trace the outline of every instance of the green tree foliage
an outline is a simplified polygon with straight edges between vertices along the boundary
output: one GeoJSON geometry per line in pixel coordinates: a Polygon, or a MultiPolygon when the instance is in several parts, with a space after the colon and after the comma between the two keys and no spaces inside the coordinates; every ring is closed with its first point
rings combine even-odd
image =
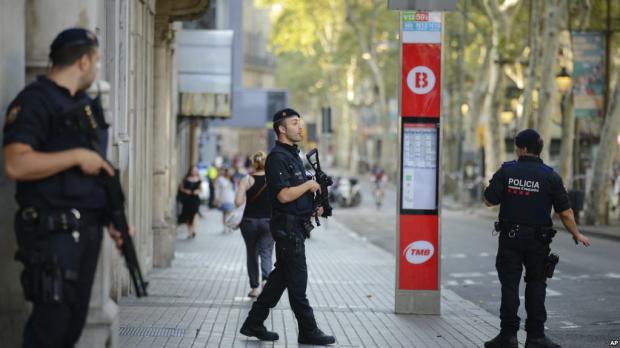
{"type": "MultiPolygon", "coordinates": [[[[398,14],[387,9],[385,1],[360,1],[328,0],[300,1],[296,0],[259,0],[259,4],[265,6],[280,6],[281,12],[273,16],[273,27],[270,44],[278,59],[278,83],[292,91],[294,101],[312,96],[320,98],[322,102],[326,102],[327,96],[333,96],[336,91],[344,92],[346,80],[345,76],[347,69],[351,64],[355,64],[355,79],[361,87],[372,80],[370,68],[366,63],[369,54],[373,54],[381,70],[387,95],[391,97],[397,97],[398,61],[398,14]],[[364,51],[361,39],[366,41],[368,51],[364,51]]],[[[368,93],[373,93],[374,88],[370,88],[368,93]]],[[[376,85],[370,82],[370,86],[376,85]]]]}

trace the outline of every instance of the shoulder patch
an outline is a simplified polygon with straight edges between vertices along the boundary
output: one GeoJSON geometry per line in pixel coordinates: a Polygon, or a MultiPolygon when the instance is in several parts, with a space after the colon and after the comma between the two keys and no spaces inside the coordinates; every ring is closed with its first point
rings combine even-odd
{"type": "Polygon", "coordinates": [[[21,106],[17,105],[16,105],[12,107],[11,108],[8,112],[5,119],[5,124],[9,125],[15,122],[17,118],[19,113],[21,110],[21,106]]]}
{"type": "Polygon", "coordinates": [[[502,168],[512,166],[518,163],[517,162],[516,160],[515,160],[510,161],[505,162],[502,164],[502,168]]]}

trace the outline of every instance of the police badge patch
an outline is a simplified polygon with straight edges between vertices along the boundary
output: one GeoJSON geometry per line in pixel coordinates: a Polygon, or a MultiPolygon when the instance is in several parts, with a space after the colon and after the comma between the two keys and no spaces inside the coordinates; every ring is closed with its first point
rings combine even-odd
{"type": "Polygon", "coordinates": [[[18,105],[14,106],[13,106],[6,115],[5,124],[11,125],[10,124],[14,123],[18,115],[21,110],[21,107],[18,105]]]}

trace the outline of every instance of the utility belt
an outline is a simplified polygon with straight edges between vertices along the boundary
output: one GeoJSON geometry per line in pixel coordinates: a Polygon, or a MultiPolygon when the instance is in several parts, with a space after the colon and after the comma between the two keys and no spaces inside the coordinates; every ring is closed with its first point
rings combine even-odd
{"type": "Polygon", "coordinates": [[[270,223],[271,232],[275,238],[294,238],[296,231],[300,230],[305,238],[309,238],[310,234],[314,227],[310,220],[311,216],[299,216],[285,213],[274,210],[272,216],[270,223]]]}
{"type": "Polygon", "coordinates": [[[510,223],[504,222],[500,222],[496,221],[494,224],[494,228],[495,232],[506,234],[510,238],[514,238],[518,236],[523,236],[528,234],[532,235],[541,242],[546,244],[550,244],[557,231],[551,227],[546,226],[542,226],[519,224],[510,223]]]}
{"type": "Polygon", "coordinates": [[[77,245],[79,243],[80,231],[84,231],[83,227],[101,225],[104,220],[104,214],[100,211],[80,211],[76,209],[57,209],[49,210],[26,207],[17,212],[15,224],[18,249],[15,255],[15,259],[23,263],[24,267],[21,276],[21,281],[26,299],[35,303],[56,304],[73,300],[68,296],[66,281],[77,282],[79,265],[72,267],[63,267],[58,260],[58,256],[51,252],[49,246],[50,234],[69,233],[77,245]]]}
{"type": "MultiPolygon", "coordinates": [[[[534,236],[538,240],[546,244],[550,244],[557,231],[551,227],[545,226],[537,226],[499,222],[495,222],[494,227],[495,231],[506,235],[510,238],[517,238],[517,236],[521,236],[529,234],[534,236]]],[[[543,266],[544,270],[541,274],[542,277],[551,278],[553,277],[554,271],[556,266],[559,262],[559,255],[555,253],[550,252],[545,258],[543,266]]]]}
{"type": "Polygon", "coordinates": [[[50,232],[54,232],[71,231],[76,230],[83,226],[95,225],[102,224],[104,220],[103,210],[79,210],[74,208],[68,209],[40,209],[32,207],[25,207],[18,210],[18,217],[25,222],[30,222],[42,220],[44,227],[50,232]]]}

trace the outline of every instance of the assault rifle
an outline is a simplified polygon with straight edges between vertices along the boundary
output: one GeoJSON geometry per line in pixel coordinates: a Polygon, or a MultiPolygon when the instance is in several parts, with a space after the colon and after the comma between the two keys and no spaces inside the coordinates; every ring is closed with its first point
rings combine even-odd
{"type": "Polygon", "coordinates": [[[113,177],[103,173],[101,176],[106,192],[108,201],[108,208],[112,225],[120,232],[123,240],[121,251],[124,257],[127,268],[136,291],[136,297],[142,297],[147,296],[147,290],[148,282],[145,282],[142,275],[132,237],[129,233],[129,228],[125,212],[124,201],[125,199],[120,182],[118,169],[113,177]]]}
{"type": "MultiPolygon", "coordinates": [[[[334,184],[332,178],[322,171],[320,164],[318,151],[316,148],[307,153],[306,158],[313,169],[315,173],[315,179],[320,186],[320,193],[315,194],[314,203],[314,208],[323,207],[323,213],[321,216],[326,218],[332,215],[332,208],[329,201],[328,187],[334,184]]],[[[319,218],[315,215],[315,221],[318,227],[320,225],[319,218]]]]}
{"type": "MultiPolygon", "coordinates": [[[[148,285],[143,279],[133,241],[130,234],[126,216],[124,203],[125,199],[119,177],[119,171],[115,170],[115,176],[110,176],[105,173],[100,174],[99,178],[106,192],[108,206],[107,209],[111,222],[115,229],[121,233],[122,241],[121,253],[123,254],[132,282],[135,288],[137,297],[147,296],[146,289],[148,285]]],[[[61,119],[68,120],[67,124],[75,130],[86,133],[89,136],[91,148],[98,153],[102,153],[97,130],[98,125],[106,124],[101,103],[101,97],[97,96],[93,101],[84,98],[68,111],[63,114],[61,119]]]]}

